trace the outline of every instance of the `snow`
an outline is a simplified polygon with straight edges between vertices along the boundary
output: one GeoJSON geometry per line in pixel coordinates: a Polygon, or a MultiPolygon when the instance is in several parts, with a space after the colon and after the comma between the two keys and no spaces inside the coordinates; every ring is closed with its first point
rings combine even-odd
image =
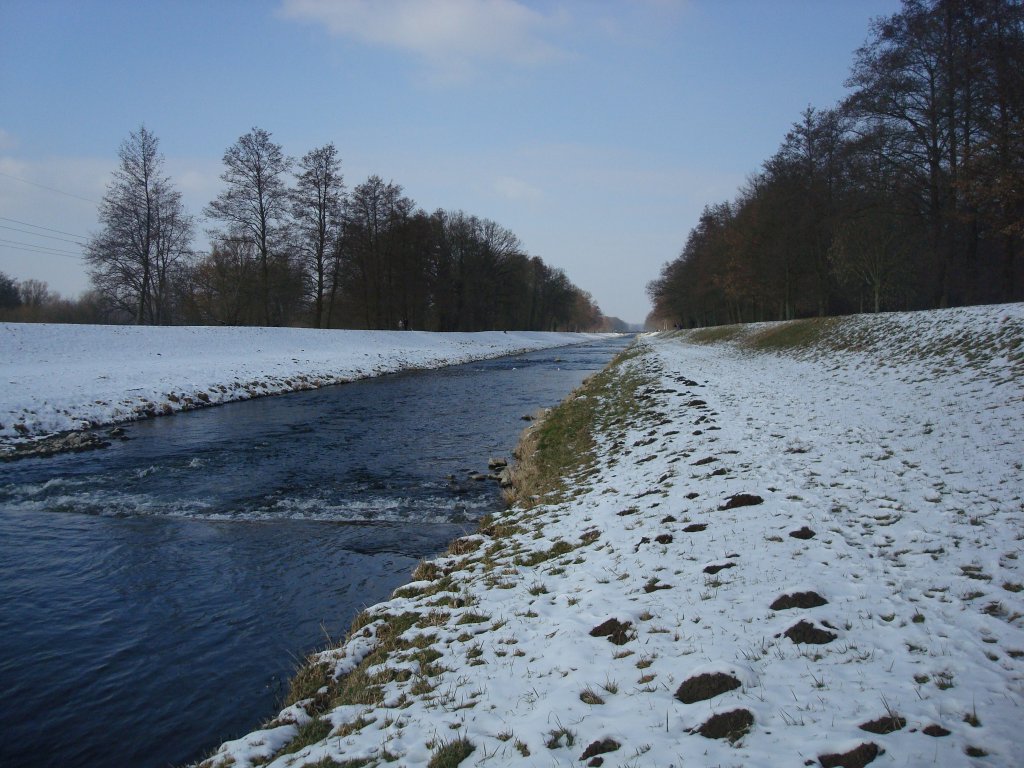
{"type": "MultiPolygon", "coordinates": [[[[520,524],[522,533],[468,536],[455,553],[433,562],[453,580],[447,591],[423,593],[422,579],[369,611],[371,623],[319,659],[342,674],[373,652],[389,617],[413,611],[421,619],[400,636],[408,644],[366,671],[386,672],[382,703],[327,708],[332,735],[269,762],[276,767],[365,760],[371,765],[425,766],[441,745],[465,737],[475,749],[460,765],[576,766],[589,745],[608,739],[604,765],[653,766],[818,765],[822,756],[878,748],[872,765],[1018,766],[1024,763],[1020,724],[1024,715],[1024,480],[1023,304],[847,319],[811,350],[757,351],[744,344],[768,326],[751,326],[732,343],[692,344],[685,333],[645,337],[626,367],[647,377],[639,417],[599,435],[595,475],[574,480],[568,500],[509,510],[496,522],[520,524]],[[746,709],[754,725],[733,743],[696,732],[715,715],[746,709]],[[736,678],[738,687],[687,704],[674,696],[684,681],[716,673],[736,678]],[[810,591],[826,599],[824,606],[770,609],[779,596],[810,591]],[[783,634],[802,621],[835,638],[824,644],[798,643],[783,634]],[[559,541],[572,544],[569,552],[529,567],[513,554],[546,550],[559,541]],[[590,631],[611,618],[629,624],[617,644],[590,631]],[[859,727],[877,719],[906,724],[891,733],[870,733],[859,727]],[[740,493],[760,496],[761,503],[725,509],[727,500],[740,493]],[[429,663],[414,655],[422,645],[441,655],[429,663]],[[815,531],[810,539],[790,536],[805,526],[815,531]],[[943,737],[925,734],[936,725],[951,732],[943,737]],[[667,589],[645,590],[654,577],[667,589]],[[734,566],[705,574],[708,564],[734,566]]],[[[245,767],[261,762],[287,721],[306,722],[292,707],[264,729],[222,746],[205,765],[245,767]]]]}
{"type": "Polygon", "coordinates": [[[414,368],[430,368],[544,348],[572,344],[596,338],[589,334],[522,332],[444,333],[324,330],[283,328],[151,327],[0,323],[0,442],[123,422],[184,409],[344,382],[414,368]]]}

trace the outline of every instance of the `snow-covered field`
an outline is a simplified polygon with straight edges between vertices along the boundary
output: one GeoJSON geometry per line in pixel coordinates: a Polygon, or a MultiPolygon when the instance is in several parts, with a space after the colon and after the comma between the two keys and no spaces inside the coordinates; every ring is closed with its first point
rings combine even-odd
{"type": "Polygon", "coordinates": [[[751,326],[728,343],[692,344],[684,334],[648,337],[622,370],[646,377],[636,396],[637,415],[600,433],[594,464],[562,501],[509,510],[487,531],[463,539],[388,602],[374,607],[347,643],[318,657],[335,680],[261,729],[222,746],[208,765],[453,765],[468,752],[461,765],[823,766],[1018,766],[1024,764],[1024,379],[1024,304],[929,313],[852,318],[833,326],[813,349],[759,351],[748,344],[771,326],[751,326]]]}
{"type": "Polygon", "coordinates": [[[0,443],[64,431],[117,423],[190,408],[315,387],[414,368],[430,368],[519,352],[582,342],[594,336],[583,334],[517,332],[453,333],[321,330],[278,328],[153,327],[26,324],[0,323],[0,443]]]}

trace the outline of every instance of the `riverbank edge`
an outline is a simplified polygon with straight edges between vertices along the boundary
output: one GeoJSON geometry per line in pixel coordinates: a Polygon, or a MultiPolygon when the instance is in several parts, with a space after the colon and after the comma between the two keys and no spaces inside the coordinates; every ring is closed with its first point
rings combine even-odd
{"type": "MultiPolygon", "coordinates": [[[[992,307],[745,326],[642,337],[643,354],[625,365],[646,383],[632,395],[629,414],[600,418],[607,406],[588,385],[565,402],[598,414],[596,462],[585,456],[566,483],[506,512],[416,570],[413,581],[361,616],[344,646],[310,656],[299,698],[263,729],[222,745],[203,766],[353,768],[398,763],[436,768],[466,763],[601,765],[606,751],[630,765],[671,765],[696,757],[703,764],[775,765],[781,755],[820,765],[867,764],[879,755],[941,754],[943,764],[966,766],[987,754],[992,765],[1021,765],[1012,692],[1018,692],[1024,648],[1019,511],[999,500],[1019,485],[1021,433],[1016,413],[1024,364],[1024,304],[992,307]],[[934,434],[955,438],[950,469],[935,450],[934,434]],[[898,443],[903,461],[887,465],[889,442],[898,443]],[[947,475],[978,478],[947,487],[947,475]],[[892,533],[908,546],[892,552],[892,533]],[[980,493],[992,508],[975,508],[980,493]]],[[[538,445],[561,406],[532,433],[538,445]]]]}
{"type": "MultiPolygon", "coordinates": [[[[360,707],[372,704],[374,681],[366,676],[366,669],[389,662],[408,648],[398,637],[412,625],[407,612],[387,622],[392,602],[444,593],[454,574],[477,560],[472,555],[482,549],[485,539],[495,545],[541,519],[532,512],[539,505],[560,504],[580,493],[597,462],[596,435],[612,426],[623,427],[641,406],[635,391],[656,379],[653,372],[644,377],[624,364],[650,351],[635,340],[599,372],[587,378],[557,405],[544,411],[522,431],[510,462],[505,498],[508,505],[502,512],[479,519],[475,533],[457,538],[437,557],[421,561],[411,574],[411,581],[393,591],[391,598],[364,609],[354,619],[344,639],[321,650],[311,652],[297,668],[279,713],[254,731],[237,740],[225,742],[191,765],[195,768],[224,768],[237,764],[230,748],[234,743],[257,747],[259,765],[297,751],[330,735],[321,717],[338,705],[339,694],[360,707]],[[275,746],[271,752],[258,749],[266,744],[275,746]],[[340,653],[342,664],[332,664],[340,653]]],[[[533,569],[571,550],[557,545],[546,556],[520,565],[533,569]]],[[[467,746],[458,740],[437,745],[440,758],[467,746]]],[[[345,768],[374,765],[373,761],[344,762],[345,768]]],[[[584,535],[581,543],[593,543],[584,535]]]]}
{"type": "Polygon", "coordinates": [[[435,364],[402,365],[389,369],[375,368],[362,374],[348,375],[309,375],[301,374],[280,378],[269,374],[242,382],[232,382],[230,388],[225,384],[190,389],[183,385],[164,393],[161,397],[145,400],[130,413],[120,418],[95,420],[79,428],[41,434],[26,432],[15,437],[0,435],[0,462],[29,458],[46,458],[65,453],[88,451],[108,447],[113,440],[124,439],[122,425],[238,402],[342,385],[390,375],[405,374],[524,354],[544,350],[589,343],[607,334],[588,334],[587,338],[568,344],[560,343],[548,346],[528,346],[452,359],[441,359],[435,364]]]}

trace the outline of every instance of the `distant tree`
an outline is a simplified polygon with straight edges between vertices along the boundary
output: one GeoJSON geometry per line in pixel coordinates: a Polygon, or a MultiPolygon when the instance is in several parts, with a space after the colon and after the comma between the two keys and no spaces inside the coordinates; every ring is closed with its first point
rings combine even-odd
{"type": "Polygon", "coordinates": [[[4,273],[0,271],[0,309],[6,310],[15,309],[21,306],[22,302],[17,281],[4,273]]]}
{"type": "Polygon", "coordinates": [[[332,274],[332,252],[340,234],[344,187],[337,150],[332,142],[305,154],[298,163],[299,174],[291,196],[291,209],[295,225],[296,241],[309,277],[313,301],[313,326],[323,327],[325,320],[325,293],[330,291],[332,299],[336,284],[332,274]]]}
{"type": "Polygon", "coordinates": [[[157,137],[142,126],[119,147],[120,164],[100,204],[99,219],[103,227],[100,233],[91,237],[87,243],[85,255],[93,285],[103,299],[115,312],[128,314],[138,324],[162,324],[171,322],[171,276],[176,266],[188,256],[193,230],[192,218],[185,212],[180,196],[163,171],[164,157],[159,153],[157,137]]]}
{"type": "Polygon", "coordinates": [[[285,155],[281,146],[271,141],[271,133],[255,127],[226,150],[223,159],[225,170],[220,176],[227,186],[204,210],[204,214],[227,225],[228,236],[248,240],[256,247],[258,261],[263,324],[279,323],[284,320],[272,299],[272,262],[289,258],[284,229],[289,211],[289,193],[286,182],[293,160],[285,155]]]}
{"type": "Polygon", "coordinates": [[[393,329],[399,327],[401,310],[396,304],[397,286],[404,279],[400,272],[402,241],[409,231],[404,228],[414,211],[415,202],[402,194],[402,187],[394,182],[385,183],[381,177],[373,175],[353,190],[346,204],[344,221],[345,233],[342,269],[350,303],[350,321],[364,328],[393,329]]]}
{"type": "Polygon", "coordinates": [[[258,264],[253,243],[243,239],[228,239],[215,244],[210,252],[193,264],[183,285],[183,311],[186,322],[193,324],[238,326],[259,324],[262,313],[258,264]]]}
{"type": "Polygon", "coordinates": [[[22,305],[26,307],[36,308],[41,307],[52,301],[56,298],[51,292],[47,283],[36,279],[26,279],[19,283],[18,289],[22,305]]]}
{"type": "Polygon", "coordinates": [[[859,292],[863,289],[867,291],[871,310],[876,313],[882,310],[884,300],[889,299],[894,293],[898,279],[905,268],[906,229],[891,207],[878,206],[863,209],[851,215],[839,225],[829,253],[830,261],[836,277],[859,292]]]}

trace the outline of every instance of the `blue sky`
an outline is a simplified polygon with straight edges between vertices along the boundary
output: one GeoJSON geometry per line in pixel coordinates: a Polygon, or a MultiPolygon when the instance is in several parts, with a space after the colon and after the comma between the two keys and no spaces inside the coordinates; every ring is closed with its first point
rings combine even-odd
{"type": "Polygon", "coordinates": [[[142,123],[159,137],[169,172],[198,222],[196,247],[208,245],[200,209],[219,192],[222,152],[253,125],[266,129],[293,157],[332,140],[338,148],[350,187],[374,173],[398,183],[425,209],[461,209],[503,224],[521,237],[525,250],[566,271],[608,314],[639,323],[650,309],[643,288],[681,248],[703,205],[727,199],[771,155],[805,106],[830,107],[842,98],[853,51],[866,40],[869,19],[898,11],[898,0],[307,0],[90,1],[0,0],[0,270],[19,279],[40,278],[65,295],[76,295],[89,284],[74,243],[29,235],[29,231],[74,240],[97,230],[96,203],[103,195],[121,142],[142,123]]]}

